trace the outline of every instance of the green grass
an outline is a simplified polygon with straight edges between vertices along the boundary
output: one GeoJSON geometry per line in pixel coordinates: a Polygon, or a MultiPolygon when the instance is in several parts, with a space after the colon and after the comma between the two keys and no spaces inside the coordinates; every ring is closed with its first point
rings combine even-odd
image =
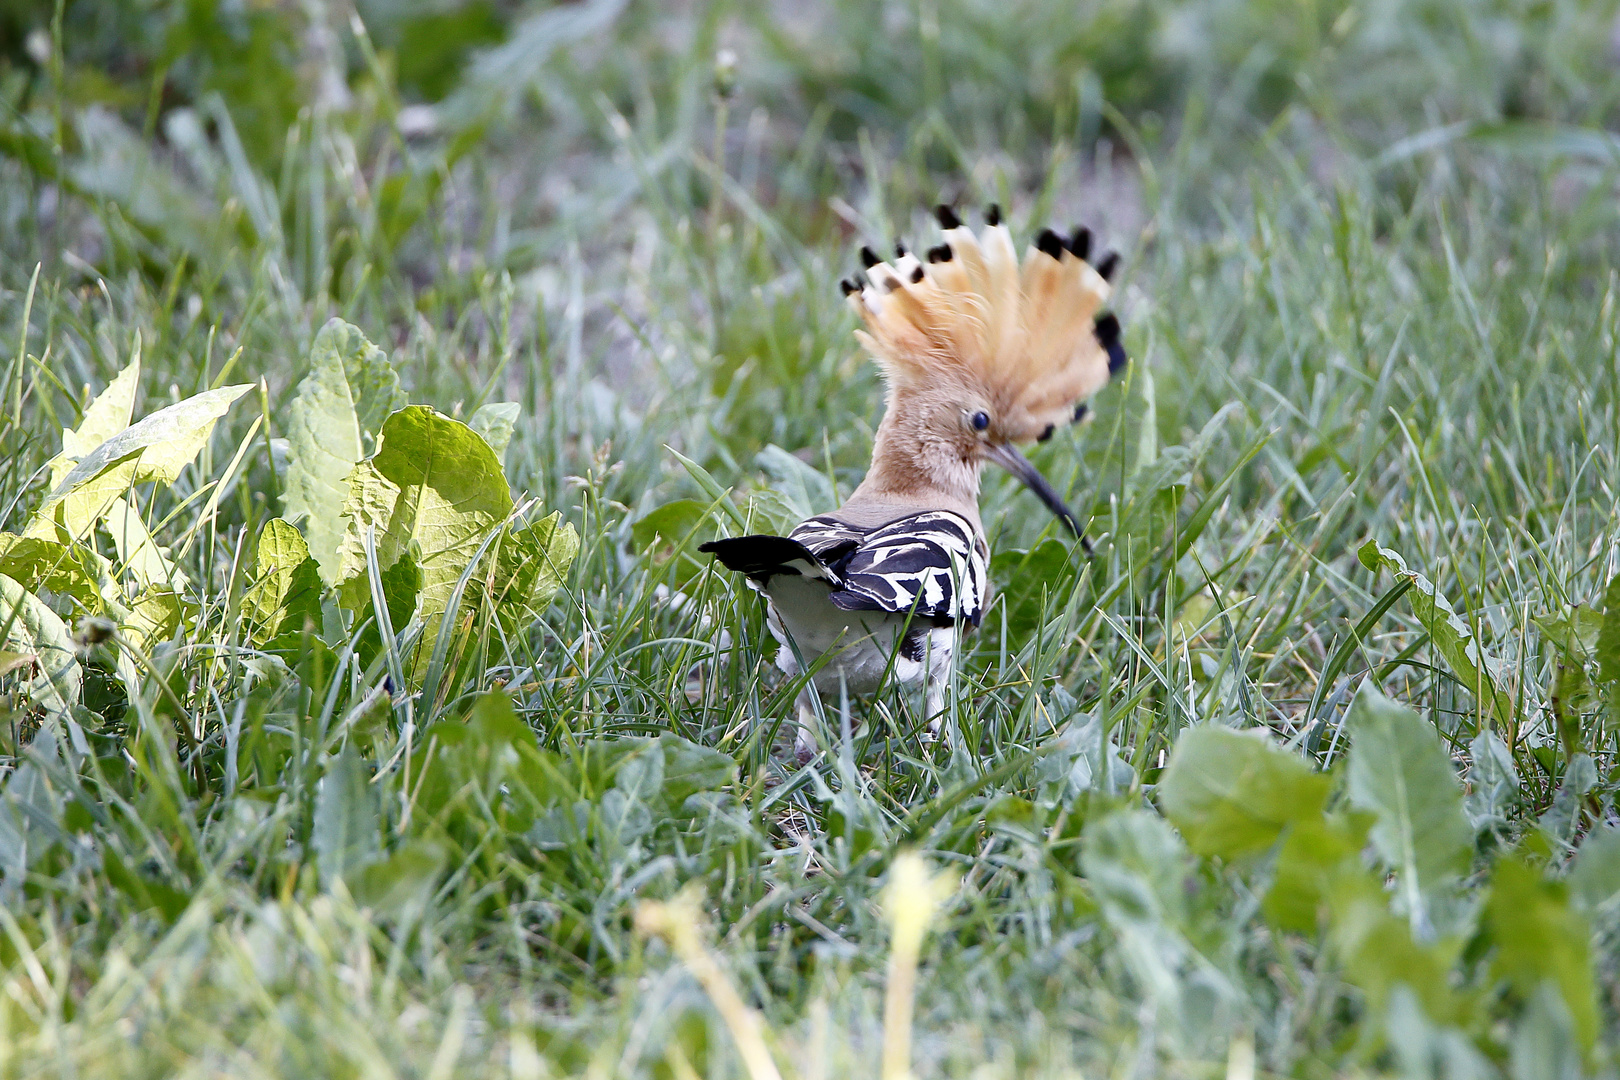
{"type": "Polygon", "coordinates": [[[1620,594],[1605,596],[1620,567],[1619,111],[1610,4],[1017,3],[747,5],[366,3],[358,36],[337,6],[25,3],[0,18],[0,531],[23,532],[52,490],[46,462],[141,343],[135,419],[217,385],[252,383],[173,482],[141,481],[126,494],[184,581],[153,583],[104,525],[54,555],[7,631],[15,653],[37,607],[63,618],[85,678],[76,710],[60,711],[27,665],[0,676],[0,1075],[745,1077],[738,1045],[685,955],[634,929],[638,902],[699,896],[709,942],[789,1077],[878,1076],[891,935],[883,893],[896,853],[914,848],[958,883],[922,945],[912,1052],[916,1076],[1611,1076],[1620,1066],[1620,594]],[[1133,367],[1033,459],[1091,522],[1089,561],[1009,478],[989,477],[983,502],[998,593],[953,687],[956,739],[921,743],[919,702],[897,692],[828,706],[824,756],[800,771],[781,752],[796,687],[776,675],[757,597],[691,553],[708,536],[828,508],[865,470],[882,391],[837,290],[860,242],[924,241],[939,200],[1005,204],[1016,234],[1086,220],[1125,255],[1117,295],[1133,367]],[[284,510],[294,400],[321,326],[336,315],[384,349],[408,399],[464,420],[497,401],[521,407],[503,462],[511,491],[577,528],[581,546],[555,598],[523,607],[473,574],[436,681],[421,694],[437,632],[380,542],[347,608],[329,598],[315,634],[274,638],[251,613],[261,532],[284,510]],[[63,566],[108,559],[106,587],[81,586],[63,566]],[[716,93],[718,50],[736,52],[735,87],[716,93]],[[126,614],[140,600],[168,605],[155,631],[126,614]],[[114,639],[100,642],[85,613],[113,613],[114,639]],[[1275,752],[1224,731],[1266,730],[1275,752]]]}

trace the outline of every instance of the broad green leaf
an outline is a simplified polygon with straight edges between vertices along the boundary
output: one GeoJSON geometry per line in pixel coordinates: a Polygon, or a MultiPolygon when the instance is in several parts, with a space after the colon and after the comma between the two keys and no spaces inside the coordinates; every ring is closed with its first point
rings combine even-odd
{"type": "Polygon", "coordinates": [[[114,501],[124,496],[135,483],[139,465],[139,457],[134,456],[114,464],[101,473],[79,484],[59,500],[48,500],[25,527],[22,535],[26,538],[51,539],[66,543],[83,543],[114,501]]]}
{"type": "Polygon", "coordinates": [[[1357,694],[1346,721],[1350,734],[1348,793],[1352,805],[1377,816],[1369,836],[1383,863],[1398,874],[1398,888],[1417,937],[1428,936],[1430,905],[1442,888],[1466,871],[1474,835],[1463,812],[1462,794],[1457,776],[1434,728],[1408,708],[1389,699],[1368,683],[1357,694]]]}
{"type": "Polygon", "coordinates": [[[301,635],[307,625],[319,627],[321,620],[321,585],[317,567],[300,532],[284,519],[276,518],[267,523],[259,538],[253,583],[244,594],[241,611],[252,643],[265,647],[286,635],[301,635]]]}
{"type": "Polygon", "coordinates": [[[22,877],[52,844],[52,834],[60,831],[56,825],[62,813],[62,792],[49,779],[50,770],[41,766],[57,754],[57,740],[52,727],[48,725],[38,729],[22,756],[22,760],[0,782],[0,882],[14,889],[22,877]]]}
{"type": "Polygon", "coordinates": [[[63,430],[61,453],[50,462],[50,486],[55,489],[82,458],[130,425],[141,368],[141,341],[137,333],[130,362],[91,403],[85,411],[77,430],[63,430]]]}
{"type": "Polygon", "coordinates": [[[662,568],[674,560],[674,586],[680,588],[706,568],[710,557],[696,555],[697,545],[714,534],[713,527],[699,529],[708,516],[709,505],[699,500],[681,499],[663,505],[638,518],[632,527],[632,539],[637,549],[648,553],[654,562],[662,568]]]}
{"type": "Polygon", "coordinates": [[[1470,763],[1469,790],[1465,798],[1465,808],[1472,826],[1476,832],[1494,828],[1506,828],[1509,823],[1509,813],[1516,801],[1521,782],[1511,751],[1499,736],[1487,729],[1479,732],[1470,744],[1470,763]]]}
{"type": "Polygon", "coordinates": [[[26,684],[25,691],[30,699],[51,715],[66,719],[79,701],[83,677],[71,636],[60,617],[10,577],[0,575],[0,625],[4,625],[6,646],[16,652],[32,654],[37,658],[37,672],[26,684]]]}
{"type": "Polygon", "coordinates": [[[1408,593],[1414,614],[1460,683],[1479,700],[1482,710],[1506,728],[1512,728],[1514,717],[1511,698],[1502,689],[1502,678],[1497,661],[1484,652],[1467,621],[1458,616],[1450,603],[1424,574],[1409,569],[1398,553],[1370,540],[1357,551],[1361,563],[1370,570],[1386,569],[1394,575],[1411,581],[1413,586],[1408,593]]]}
{"type": "Polygon", "coordinates": [[[732,757],[718,750],[689,741],[666,731],[657,738],[663,752],[662,795],[669,809],[679,808],[690,796],[699,792],[724,788],[736,780],[738,765],[732,757]]]}
{"type": "Polygon", "coordinates": [[[382,593],[389,617],[389,624],[396,635],[404,629],[415,613],[422,588],[423,576],[417,560],[415,546],[410,546],[403,552],[398,560],[381,574],[382,593]]]}
{"type": "Polygon", "coordinates": [[[388,415],[405,406],[406,398],[384,353],[369,342],[358,329],[334,317],[319,332],[311,350],[309,372],[300,383],[287,411],[288,462],[283,501],[289,518],[301,522],[309,548],[324,581],[331,585],[343,579],[338,551],[345,531],[344,511],[350,497],[349,476],[367,452],[366,437],[377,437],[388,415]]]}
{"type": "Polygon", "coordinates": [[[1328,897],[1331,910],[1328,939],[1343,968],[1343,978],[1366,994],[1373,1014],[1383,1014],[1394,990],[1404,984],[1421,1004],[1428,1019],[1440,1023],[1456,1023],[1466,1006],[1451,989],[1451,973],[1462,945],[1461,938],[1447,938],[1431,942],[1415,940],[1409,921],[1391,914],[1385,892],[1373,876],[1364,871],[1359,874],[1342,873],[1334,877],[1328,897]]]}
{"type": "Polygon", "coordinates": [[[498,609],[519,620],[528,619],[545,608],[557,593],[579,549],[579,535],[571,523],[562,523],[560,511],[520,529],[510,531],[502,540],[496,560],[494,597],[498,609]]]}
{"type": "Polygon", "coordinates": [[[1565,614],[1536,616],[1533,621],[1548,642],[1554,645],[1564,656],[1584,661],[1596,655],[1605,618],[1604,612],[1584,604],[1572,606],[1565,614]]]}
{"type": "Polygon", "coordinates": [[[1088,892],[1095,898],[1111,929],[1117,954],[1143,994],[1192,1037],[1206,1036],[1212,1019],[1222,1014],[1233,992],[1228,982],[1202,958],[1190,937],[1200,937],[1205,912],[1190,856],[1171,826],[1158,814],[1134,809],[1110,813],[1100,821],[1087,823],[1082,837],[1081,864],[1088,892]]]}
{"type": "Polygon", "coordinates": [[[1070,715],[1057,738],[1046,748],[1036,767],[1038,802],[1047,807],[1069,807],[1084,793],[1095,791],[1110,796],[1129,790],[1135,780],[1135,772],[1122,756],[1114,738],[1105,729],[1100,717],[1073,711],[1073,698],[1063,705],[1055,688],[1053,695],[1054,712],[1070,715]]]}
{"type": "Polygon", "coordinates": [[[1544,981],[1530,996],[1515,1025],[1511,1038],[1507,1074],[1514,1080],[1581,1080],[1591,1074],[1583,1065],[1583,1055],[1575,1019],[1570,1013],[1557,986],[1544,981]]]}
{"type": "Polygon", "coordinates": [[[151,481],[172,483],[194,459],[210,435],[215,424],[241,396],[253,388],[253,384],[238,384],[203,392],[152,414],[108,439],[81,460],[54,489],[49,498],[58,499],[114,464],[138,455],[138,466],[133,477],[136,483],[151,481]]]}
{"type": "Polygon", "coordinates": [[[1573,861],[1568,880],[1574,899],[1590,912],[1612,904],[1620,894],[1620,828],[1605,827],[1594,831],[1583,842],[1573,861]]]}
{"type": "Polygon", "coordinates": [[[312,831],[312,842],[322,883],[327,887],[375,860],[379,851],[380,809],[360,758],[352,747],[347,746],[329,761],[317,792],[312,831]]]}
{"type": "Polygon", "coordinates": [[[1620,574],[1608,582],[1605,596],[1603,617],[1595,645],[1595,655],[1599,663],[1599,678],[1606,683],[1620,680],[1620,574]]]}
{"type": "Polygon", "coordinates": [[[1178,739],[1157,790],[1162,808],[1196,854],[1229,858],[1271,846],[1291,822],[1319,819],[1332,781],[1294,754],[1271,745],[1261,732],[1241,732],[1210,724],[1187,729],[1178,739]]]}
{"type": "Polygon", "coordinates": [[[755,464],[769,476],[775,489],[780,493],[795,516],[800,520],[814,515],[831,511],[838,507],[832,483],[823,473],[791,453],[774,444],[769,444],[755,456],[755,464]]]}
{"type": "Polygon", "coordinates": [[[365,530],[375,528],[377,559],[382,570],[392,567],[413,545],[421,575],[420,613],[426,625],[423,641],[433,641],[454,585],[486,536],[510,515],[513,505],[502,467],[488,444],[465,425],[423,406],[410,406],[391,415],[383,425],[378,453],[354,467],[344,515],[347,526],[337,556],[345,604],[359,610],[369,599],[364,541],[365,530]]]}
{"type": "Polygon", "coordinates": [[[1146,811],[1132,810],[1113,813],[1085,830],[1081,862],[1091,889],[1113,922],[1186,925],[1188,910],[1187,880],[1193,866],[1181,841],[1162,818],[1146,811]]]}
{"type": "MultiPolygon", "coordinates": [[[[388,625],[396,636],[406,628],[416,611],[421,591],[422,576],[413,548],[407,548],[406,552],[391,566],[381,572],[382,595],[389,619],[388,625]]],[[[356,642],[356,649],[363,665],[368,665],[383,649],[380,622],[374,621],[356,642]]],[[[372,602],[360,609],[359,620],[374,619],[375,600],[372,596],[372,602]]]]}
{"type": "Polygon", "coordinates": [[[1583,752],[1577,752],[1566,764],[1551,806],[1542,813],[1537,823],[1543,835],[1554,840],[1560,845],[1570,845],[1580,824],[1581,809],[1588,793],[1598,785],[1599,779],[1596,764],[1591,756],[1583,752]]]}
{"type": "Polygon", "coordinates": [[[516,403],[490,403],[482,406],[467,420],[468,426],[488,443],[498,458],[503,458],[511,440],[516,422],[520,414],[520,406],[516,403]]]}
{"type": "MultiPolygon", "coordinates": [[[[1429,1020],[1421,1001],[1406,985],[1397,985],[1392,990],[1382,1019],[1389,1050],[1393,1056],[1395,1069],[1388,1075],[1429,1080],[1500,1080],[1501,1074],[1464,1029],[1458,1026],[1434,1023],[1429,1020]]],[[[1513,1080],[1530,1080],[1522,1074],[1516,1074],[1513,1080]]]]}
{"type": "Polygon", "coordinates": [[[1268,920],[1280,929],[1308,935],[1314,934],[1331,911],[1333,898],[1342,879],[1365,876],[1360,857],[1373,817],[1359,811],[1298,819],[1290,825],[1278,854],[1272,885],[1265,895],[1262,908],[1268,920]]]}
{"type": "Polygon", "coordinates": [[[773,535],[787,535],[804,517],[777,488],[763,487],[748,491],[743,507],[743,515],[748,524],[746,532],[773,535]]]}
{"type": "Polygon", "coordinates": [[[80,537],[131,484],[152,481],[172,483],[205,445],[215,425],[234,402],[253,387],[250,383],[209,390],[153,413],[101,443],[96,449],[82,458],[55,487],[23,535],[55,538],[58,527],[66,529],[71,537],[80,537]]]}
{"type": "Polygon", "coordinates": [[[657,820],[653,810],[659,803],[664,779],[665,757],[662,745],[654,740],[638,740],[639,745],[622,762],[616,774],[613,788],[602,795],[595,808],[596,825],[595,837],[609,860],[615,862],[626,859],[632,846],[655,827],[657,820]]]}
{"type": "Polygon", "coordinates": [[[1509,982],[1520,996],[1528,1001],[1545,981],[1555,984],[1570,1015],[1584,1054],[1592,1052],[1600,1026],[1590,946],[1591,930],[1585,918],[1571,908],[1565,883],[1544,881],[1539,871],[1510,856],[1497,862],[1486,907],[1486,921],[1496,950],[1491,971],[1509,982]]]}
{"type": "Polygon", "coordinates": [[[991,575],[997,583],[1009,637],[1013,643],[1022,642],[1039,628],[1055,596],[1060,603],[1066,600],[1078,575],[1078,566],[1069,545],[1055,538],[1048,537],[1029,550],[1011,549],[995,553],[991,560],[991,575]]]}
{"type": "Polygon", "coordinates": [[[358,904],[386,917],[397,917],[413,910],[420,910],[431,897],[447,858],[443,847],[429,841],[413,840],[386,857],[349,873],[347,878],[352,896],[358,904]]]}
{"type": "MultiPolygon", "coordinates": [[[[421,827],[471,812],[483,828],[489,821],[493,809],[495,826],[514,834],[528,831],[536,814],[565,793],[556,778],[553,757],[539,748],[534,732],[516,716],[509,697],[498,691],[479,696],[465,722],[449,719],[433,724],[423,734],[424,768],[413,796],[412,822],[421,827]]],[[[642,740],[623,740],[632,747],[642,740]]]]}

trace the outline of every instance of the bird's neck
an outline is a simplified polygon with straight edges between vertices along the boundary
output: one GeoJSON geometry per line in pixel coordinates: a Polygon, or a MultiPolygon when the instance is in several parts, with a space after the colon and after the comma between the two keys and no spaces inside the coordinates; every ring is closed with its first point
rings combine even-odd
{"type": "Polygon", "coordinates": [[[978,459],[964,459],[955,441],[938,433],[939,416],[897,394],[889,399],[885,415],[875,435],[872,465],[867,475],[845,506],[855,509],[864,505],[949,510],[963,515],[979,530],[978,498],[981,464],[978,459]]]}

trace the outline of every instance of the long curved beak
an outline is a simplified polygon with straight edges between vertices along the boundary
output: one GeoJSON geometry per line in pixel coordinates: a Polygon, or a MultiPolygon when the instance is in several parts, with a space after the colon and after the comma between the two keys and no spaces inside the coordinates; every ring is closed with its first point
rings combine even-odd
{"type": "Polygon", "coordinates": [[[1083,539],[1079,522],[1075,515],[1055,490],[1036,468],[1016,447],[1009,443],[991,444],[988,448],[988,456],[1018,479],[1041,499],[1044,504],[1061,520],[1074,536],[1083,539]]]}

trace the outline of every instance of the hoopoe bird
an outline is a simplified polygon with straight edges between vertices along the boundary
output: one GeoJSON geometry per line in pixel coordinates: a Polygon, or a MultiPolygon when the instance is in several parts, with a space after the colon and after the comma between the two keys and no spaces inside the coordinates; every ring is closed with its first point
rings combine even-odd
{"type": "Polygon", "coordinates": [[[982,466],[992,461],[1015,475],[1084,543],[1074,512],[1016,446],[1049,438],[1060,424],[1084,419],[1089,398],[1127,364],[1117,317],[1105,311],[1116,254],[1091,263],[1091,233],[1082,227],[1067,237],[1044,229],[1020,262],[998,208],[990,206],[977,236],[947,205],[935,210],[944,240],[919,259],[900,245],[892,263],[862,248],[865,282],[843,281],[844,292],[866,326],[856,336],[880,367],[886,383],[886,406],[867,475],[840,509],[802,521],[787,536],[755,535],[716,540],[700,546],[766,596],[768,629],[781,646],[776,665],[789,676],[816,669],[797,702],[796,756],[802,763],[816,754],[814,694],[872,693],[887,676],[903,684],[923,683],[930,731],[937,735],[959,636],[978,625],[989,600],[988,548],[978,506],[982,466]]]}

